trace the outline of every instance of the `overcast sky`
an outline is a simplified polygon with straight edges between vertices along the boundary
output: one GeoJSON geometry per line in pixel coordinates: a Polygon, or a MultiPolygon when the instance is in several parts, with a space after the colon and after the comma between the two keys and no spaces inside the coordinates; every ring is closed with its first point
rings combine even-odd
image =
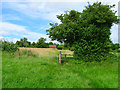
{"type": "MultiPolygon", "coordinates": [[[[6,40],[15,42],[17,40],[24,37],[28,38],[28,40],[32,42],[35,41],[35,42],[41,37],[43,37],[47,39],[47,42],[51,41],[50,40],[46,34],[46,29],[50,28],[49,22],[54,23],[56,22],[59,23],[61,22],[56,18],[56,15],[59,15],[63,13],[67,10],[76,10],[82,12],[83,9],[85,9],[85,6],[89,4],[87,4],[88,1],[92,4],[95,0],[84,0],[84,2],[81,1],[83,0],[43,0],[45,1],[41,0],[2,0],[0,3],[0,20],[2,20],[0,23],[0,39],[4,39],[6,40]]],[[[110,37],[113,42],[116,43],[118,42],[118,25],[113,25],[111,29],[111,33],[112,33],[110,37]]],[[[113,9],[117,11],[118,11],[118,0],[98,0],[102,2],[102,4],[107,4],[111,5],[114,4],[117,6],[113,9]]],[[[52,42],[56,42],[58,41],[54,41],[52,42]]],[[[117,13],[116,14],[118,17],[117,13]]]]}

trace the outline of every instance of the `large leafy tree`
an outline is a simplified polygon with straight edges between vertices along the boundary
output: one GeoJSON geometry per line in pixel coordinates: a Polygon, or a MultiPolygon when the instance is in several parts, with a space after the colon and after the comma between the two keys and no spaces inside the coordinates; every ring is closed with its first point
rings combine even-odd
{"type": "Polygon", "coordinates": [[[73,10],[70,11],[64,14],[58,15],[57,14],[57,18],[61,21],[61,24],[49,24],[52,26],[51,28],[47,30],[49,36],[52,40],[56,40],[60,42],[64,42],[69,44],[71,46],[75,45],[75,47],[76,47],[74,52],[76,56],[81,57],[81,56],[85,56],[87,55],[89,57],[94,54],[94,56],[98,55],[100,53],[105,53],[109,52],[109,43],[111,42],[110,37],[110,30],[113,23],[117,23],[118,21],[117,16],[115,16],[116,11],[110,10],[116,5],[104,5],[100,3],[102,2],[95,2],[97,3],[93,3],[93,5],[92,5],[88,3],[88,7],[87,5],[84,10],[81,13],[77,11],[73,10]]]}
{"type": "Polygon", "coordinates": [[[27,38],[23,37],[25,38],[20,39],[20,41],[17,41],[16,44],[17,45],[20,47],[27,47],[31,45],[31,41],[30,43],[27,38]]]}
{"type": "Polygon", "coordinates": [[[37,46],[35,42],[32,42],[31,47],[36,47],[37,46]]]}
{"type": "Polygon", "coordinates": [[[75,40],[76,42],[78,38],[76,38],[77,36],[77,34],[76,34],[79,29],[78,25],[77,24],[78,21],[77,21],[80,17],[80,13],[76,11],[72,10],[68,13],[70,14],[67,13],[63,15],[64,14],[58,15],[57,14],[57,18],[61,20],[62,23],[58,25],[58,24],[55,23],[55,24],[50,23],[51,26],[53,26],[49,29],[47,31],[49,35],[49,36],[52,40],[56,40],[62,43],[63,42],[69,43],[72,44],[75,40]]]}
{"type": "Polygon", "coordinates": [[[45,48],[46,46],[46,42],[45,44],[46,39],[42,37],[39,39],[38,38],[37,47],[40,48],[45,48]]]}
{"type": "Polygon", "coordinates": [[[57,14],[57,18],[62,22],[59,25],[55,23],[55,24],[50,23],[50,24],[52,27],[51,28],[47,30],[49,36],[52,40],[56,40],[60,42],[65,42],[71,44],[72,44],[77,41],[84,38],[87,39],[96,38],[96,37],[101,40],[102,39],[104,43],[104,39],[109,39],[110,33],[110,29],[113,23],[117,22],[117,16],[115,16],[115,14],[117,12],[114,12],[110,9],[115,6],[106,5],[102,5],[101,2],[97,2],[92,5],[88,4],[90,5],[86,6],[86,10],[85,8],[81,14],[80,12],[73,10],[67,12],[69,13],[58,15],[57,14]],[[101,36],[102,34],[102,37],[99,37],[101,36]],[[103,37],[105,38],[101,38],[103,37]]]}

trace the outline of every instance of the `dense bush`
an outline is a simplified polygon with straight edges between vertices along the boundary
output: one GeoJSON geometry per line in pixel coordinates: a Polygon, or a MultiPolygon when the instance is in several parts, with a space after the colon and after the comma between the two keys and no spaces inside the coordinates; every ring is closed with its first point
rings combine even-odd
{"type": "Polygon", "coordinates": [[[110,34],[110,29],[113,23],[116,23],[118,21],[116,15],[115,17],[115,12],[114,12],[110,9],[115,6],[103,5],[100,3],[95,3],[92,5],[90,5],[90,3],[87,7],[86,5],[86,9],[82,11],[81,17],[84,21],[82,23],[83,26],[81,26],[82,30],[82,32],[80,33],[82,36],[79,40],[79,42],[77,41],[74,53],[76,58],[77,58],[87,61],[91,61],[96,60],[94,61],[99,61],[103,60],[104,56],[105,55],[109,53],[111,46],[111,41],[109,37],[110,37],[111,33],[110,34]],[[104,8],[104,12],[103,10],[104,8]],[[105,18],[102,18],[103,17],[105,18]]]}
{"type": "Polygon", "coordinates": [[[100,61],[103,60],[105,54],[107,54],[109,50],[109,46],[110,45],[105,45],[104,43],[104,46],[107,50],[108,48],[108,51],[107,51],[103,48],[101,48],[103,45],[102,43],[92,43],[91,45],[91,43],[84,40],[83,41],[82,40],[80,44],[79,41],[77,44],[76,42],[74,53],[74,57],[77,59],[85,61],[94,61],[92,60],[96,61],[100,61]]]}
{"type": "Polygon", "coordinates": [[[75,50],[75,47],[71,46],[73,47],[70,47],[70,50],[73,51],[75,50]]]}
{"type": "Polygon", "coordinates": [[[61,50],[64,49],[64,45],[61,45],[57,46],[57,49],[61,50]]]}
{"type": "Polygon", "coordinates": [[[17,45],[12,42],[4,41],[2,41],[2,51],[12,52],[16,52],[14,51],[18,50],[17,45]]]}
{"type": "Polygon", "coordinates": [[[112,44],[111,46],[112,50],[118,50],[119,48],[119,44],[117,42],[116,44],[112,44]]]}

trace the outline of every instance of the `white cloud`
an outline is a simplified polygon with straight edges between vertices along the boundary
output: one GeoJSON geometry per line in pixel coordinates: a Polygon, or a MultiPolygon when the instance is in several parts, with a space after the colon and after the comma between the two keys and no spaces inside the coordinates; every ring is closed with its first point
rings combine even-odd
{"type": "Polygon", "coordinates": [[[118,25],[114,24],[111,29],[111,33],[110,37],[113,42],[114,43],[118,43],[118,25]]]}
{"type": "MultiPolygon", "coordinates": [[[[27,27],[14,24],[7,22],[0,22],[0,33],[1,37],[0,35],[0,40],[3,39],[1,40],[6,40],[15,42],[21,38],[25,37],[28,38],[29,41],[34,42],[32,41],[37,42],[37,40],[41,37],[45,38],[48,40],[45,42],[50,42],[51,41],[49,37],[47,37],[49,36],[44,34],[33,32],[27,29],[27,27]],[[16,37],[16,36],[20,38],[14,38],[14,36],[16,37]],[[5,35],[7,37],[4,37],[5,35]],[[2,36],[3,34],[4,36],[2,36]]],[[[55,42],[57,41],[53,41],[51,42],[55,42]]]]}
{"type": "Polygon", "coordinates": [[[59,15],[64,12],[59,11],[57,12],[52,12],[48,14],[44,13],[43,16],[44,19],[53,21],[54,22],[60,23],[60,21],[61,20],[57,19],[56,15],[59,15]]]}
{"type": "Polygon", "coordinates": [[[56,14],[61,14],[61,13],[60,9],[59,11],[56,11],[55,9],[47,7],[49,6],[49,3],[41,2],[37,2],[39,3],[34,2],[22,3],[14,2],[12,3],[4,3],[6,6],[3,8],[8,8],[14,10],[23,14],[30,17],[31,18],[36,18],[49,20],[57,22],[59,22],[56,16],[56,14]]]}
{"type": "Polygon", "coordinates": [[[0,40],[4,38],[5,37],[0,36],[0,40]]]}
{"type": "Polygon", "coordinates": [[[27,32],[26,28],[23,26],[18,25],[6,22],[0,22],[0,27],[1,31],[0,29],[0,35],[13,35],[22,34],[27,32]]]}
{"type": "MultiPolygon", "coordinates": [[[[89,2],[87,1],[91,2],[95,2],[97,1],[96,0],[83,0],[85,1],[81,0],[2,0],[2,2],[89,2]]],[[[105,2],[118,2],[120,0],[97,0],[98,1],[105,2]]]]}
{"type": "MultiPolygon", "coordinates": [[[[4,0],[1,2],[6,2],[6,8],[10,8],[19,12],[32,18],[40,18],[53,21],[54,22],[61,22],[57,19],[56,14],[60,14],[65,12],[63,11],[74,9],[74,10],[78,10],[82,11],[84,8],[84,3],[86,6],[88,1],[94,3],[92,2],[96,2],[96,0],[85,0],[84,2],[81,0],[66,0],[68,1],[64,0],[46,0],[48,1],[44,0],[46,1],[42,0],[20,0],[22,1],[16,0],[4,0]],[[20,3],[23,2],[25,3],[20,3]]],[[[118,10],[118,0],[110,0],[112,1],[106,0],[97,0],[100,1],[106,4],[116,4],[116,8],[113,10],[118,10]]]]}
{"type": "Polygon", "coordinates": [[[32,42],[37,42],[37,40],[41,37],[46,38],[47,40],[48,36],[47,35],[39,33],[33,32],[27,32],[26,35],[21,35],[24,37],[28,38],[28,40],[30,40],[32,42]]]}
{"type": "Polygon", "coordinates": [[[20,39],[16,38],[6,37],[2,37],[1,39],[0,37],[0,40],[2,40],[5,41],[3,40],[7,41],[15,43],[15,42],[20,39]]]}
{"type": "MultiPolygon", "coordinates": [[[[40,18],[53,21],[53,22],[57,22],[61,23],[60,22],[56,17],[56,14],[59,14],[64,13],[65,10],[72,9],[76,9],[80,8],[80,10],[83,10],[84,8],[85,7],[81,5],[83,4],[77,5],[79,6],[73,5],[72,6],[73,2],[79,2],[83,3],[83,0],[68,0],[70,1],[66,0],[47,0],[49,1],[43,0],[2,0],[2,2],[14,2],[12,3],[8,3],[6,4],[6,8],[10,8],[19,12],[30,17],[31,18],[40,18]],[[67,3],[64,2],[72,2],[68,5],[67,3]],[[19,3],[21,2],[27,2],[25,3],[19,3]],[[58,3],[61,2],[60,4],[58,3]],[[56,9],[57,7],[57,11],[56,9]]],[[[21,36],[25,36],[29,38],[32,42],[33,41],[38,39],[35,39],[41,36],[45,37],[47,36],[39,33],[31,32],[24,26],[21,26],[5,22],[3,22],[2,28],[4,28],[4,30],[0,30],[0,34],[3,35],[8,35],[10,34],[15,35],[19,35],[20,32],[21,36]]],[[[117,37],[118,33],[119,32],[115,31],[119,29],[115,27],[117,26],[113,26],[111,30],[112,31],[111,38],[113,42],[117,42],[118,41],[117,37]]],[[[97,0],[103,2],[105,3],[103,4],[109,4],[111,5],[116,4],[116,6],[114,10],[117,11],[118,11],[118,1],[120,0],[97,0]]],[[[84,2],[96,2],[96,0],[84,0],[84,2]]],[[[48,40],[49,42],[49,39],[48,40]]]]}

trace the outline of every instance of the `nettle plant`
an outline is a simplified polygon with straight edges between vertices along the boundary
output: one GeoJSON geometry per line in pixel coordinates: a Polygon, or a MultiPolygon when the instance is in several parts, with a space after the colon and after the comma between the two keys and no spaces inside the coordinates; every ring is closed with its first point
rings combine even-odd
{"type": "Polygon", "coordinates": [[[115,5],[104,5],[100,3],[102,2],[95,2],[97,3],[93,3],[92,5],[88,3],[88,4],[82,12],[74,11],[76,10],[67,11],[65,14],[57,15],[57,17],[61,22],[61,24],[49,24],[52,26],[51,28],[47,30],[49,36],[52,40],[56,40],[60,42],[68,43],[70,46],[70,47],[74,46],[75,47],[74,52],[74,56],[75,58],[83,60],[83,58],[88,58],[85,60],[90,61],[94,60],[99,61],[101,61],[105,54],[109,52],[110,46],[110,41],[111,43],[110,36],[111,32],[110,31],[111,27],[113,24],[114,23],[118,23],[119,19],[118,21],[117,16],[115,16],[116,11],[111,10],[111,8],[115,7],[115,5]]]}

